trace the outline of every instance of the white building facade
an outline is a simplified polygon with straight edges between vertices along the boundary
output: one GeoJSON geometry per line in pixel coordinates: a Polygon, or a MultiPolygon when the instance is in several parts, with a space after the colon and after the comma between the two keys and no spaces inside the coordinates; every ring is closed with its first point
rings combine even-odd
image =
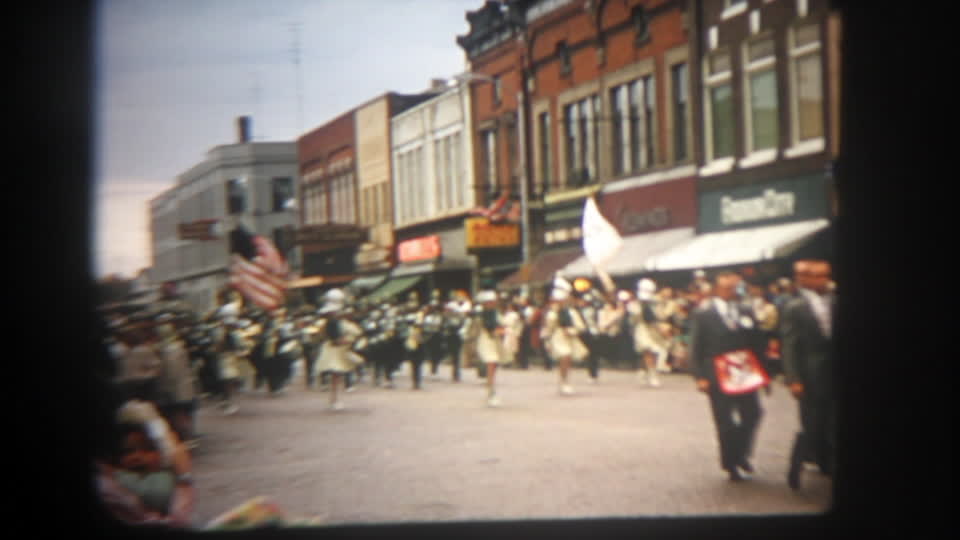
{"type": "Polygon", "coordinates": [[[476,194],[472,161],[473,152],[471,136],[470,99],[466,85],[460,84],[437,96],[393,117],[391,121],[391,136],[394,189],[393,214],[395,229],[463,214],[476,206],[476,194]]]}
{"type": "Polygon", "coordinates": [[[241,226],[251,233],[271,239],[288,259],[295,270],[300,260],[296,248],[285,250],[289,246],[286,231],[295,226],[298,164],[296,144],[292,142],[242,142],[237,144],[219,146],[208,152],[205,160],[178,177],[177,185],[150,202],[151,228],[152,274],[155,283],[172,283],[183,299],[199,309],[210,309],[216,305],[216,293],[228,284],[230,255],[229,232],[241,226]],[[202,224],[206,219],[209,224],[210,237],[200,239],[185,239],[180,226],[202,224]]]}

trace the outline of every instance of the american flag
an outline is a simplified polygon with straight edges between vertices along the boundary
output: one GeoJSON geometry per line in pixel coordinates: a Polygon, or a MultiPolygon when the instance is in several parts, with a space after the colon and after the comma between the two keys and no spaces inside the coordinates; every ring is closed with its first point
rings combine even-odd
{"type": "Polygon", "coordinates": [[[254,236],[253,243],[257,253],[251,261],[237,254],[232,255],[230,283],[248,299],[263,309],[271,310],[284,305],[286,284],[289,268],[285,260],[279,253],[271,241],[261,236],[254,236]]]}
{"type": "Polygon", "coordinates": [[[470,211],[470,214],[477,215],[490,218],[499,214],[507,203],[509,196],[509,192],[506,192],[489,207],[478,207],[470,211]]]}

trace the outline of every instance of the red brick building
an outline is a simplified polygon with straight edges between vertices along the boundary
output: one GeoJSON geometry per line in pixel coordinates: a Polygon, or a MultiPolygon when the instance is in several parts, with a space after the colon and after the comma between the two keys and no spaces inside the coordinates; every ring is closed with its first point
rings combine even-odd
{"type": "Polygon", "coordinates": [[[472,32],[458,39],[468,56],[472,72],[486,76],[474,86],[478,178],[486,178],[493,191],[508,189],[517,194],[524,180],[529,194],[528,256],[521,270],[506,280],[506,285],[545,282],[560,268],[582,255],[580,225],[585,198],[606,189],[621,193],[664,182],[688,180],[696,175],[689,103],[689,20],[686,2],[671,0],[521,0],[488,3],[468,16],[472,32]]]}
{"type": "Polygon", "coordinates": [[[832,257],[832,223],[837,214],[833,172],[839,151],[841,19],[828,0],[689,0],[688,5],[696,29],[691,38],[692,100],[697,149],[698,237],[649,262],[650,270],[677,271],[699,268],[748,267],[760,282],[790,273],[792,260],[799,257],[832,257]]]}
{"type": "Polygon", "coordinates": [[[303,275],[321,277],[320,287],[346,284],[355,277],[355,257],[357,249],[367,240],[367,230],[359,226],[357,187],[354,110],[351,110],[300,137],[297,141],[300,179],[300,220],[297,238],[303,249],[303,275]]]}

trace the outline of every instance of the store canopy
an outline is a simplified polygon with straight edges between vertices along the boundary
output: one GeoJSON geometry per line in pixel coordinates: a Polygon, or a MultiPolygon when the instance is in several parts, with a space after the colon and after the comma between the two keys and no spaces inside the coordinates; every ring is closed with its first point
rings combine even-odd
{"type": "Polygon", "coordinates": [[[546,283],[552,280],[556,272],[572,261],[583,255],[583,250],[578,247],[559,250],[544,251],[527,264],[500,282],[497,287],[501,289],[514,289],[526,284],[538,285],[546,283]]]}
{"type": "Polygon", "coordinates": [[[423,279],[424,275],[417,275],[415,276],[408,276],[394,277],[365,297],[363,299],[369,302],[376,303],[381,303],[405,292],[416,285],[419,281],[423,279]]]}
{"type": "MultiPolygon", "coordinates": [[[[605,267],[606,272],[612,276],[619,276],[632,274],[644,271],[647,259],[655,255],[680,245],[694,237],[695,231],[693,227],[685,227],[649,233],[632,235],[624,237],[621,248],[605,267]]],[[[586,277],[596,277],[596,271],[585,254],[562,268],[559,273],[566,278],[586,277]]]]}
{"type": "Polygon", "coordinates": [[[792,223],[704,234],[694,237],[681,245],[648,258],[645,266],[648,271],[661,271],[693,269],[756,263],[789,255],[801,246],[815,234],[829,226],[829,221],[825,219],[819,219],[792,223]]]}
{"type": "Polygon", "coordinates": [[[355,290],[362,291],[368,291],[374,289],[383,283],[387,277],[387,273],[385,273],[371,275],[358,277],[349,283],[348,287],[355,290]]]}
{"type": "Polygon", "coordinates": [[[451,258],[427,262],[411,264],[405,264],[395,267],[390,277],[396,277],[420,275],[443,271],[456,270],[470,270],[474,268],[474,262],[468,259],[463,259],[451,258]]]}

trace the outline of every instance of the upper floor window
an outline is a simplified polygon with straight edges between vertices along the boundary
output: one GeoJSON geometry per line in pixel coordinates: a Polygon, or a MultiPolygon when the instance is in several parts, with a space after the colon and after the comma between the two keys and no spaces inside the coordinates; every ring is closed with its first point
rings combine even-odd
{"type": "Polygon", "coordinates": [[[673,96],[672,100],[673,114],[673,137],[674,161],[683,161],[688,157],[687,142],[687,125],[689,113],[688,96],[687,67],[684,62],[671,67],[672,85],[673,96]]]}
{"type": "Polygon", "coordinates": [[[557,52],[560,63],[560,73],[562,76],[569,75],[572,71],[572,63],[570,51],[565,41],[560,41],[557,46],[557,52]]]}
{"type": "Polygon", "coordinates": [[[494,130],[483,131],[482,138],[483,162],[486,169],[486,182],[488,187],[492,188],[497,185],[497,168],[496,131],[494,130]]]}
{"type": "Polygon", "coordinates": [[[567,172],[567,185],[573,187],[584,185],[596,180],[598,169],[597,156],[598,158],[597,146],[600,112],[600,101],[599,96],[591,96],[564,106],[565,145],[567,172]]]}
{"type": "Polygon", "coordinates": [[[551,184],[551,169],[552,157],[550,139],[551,141],[551,131],[550,116],[549,112],[542,112],[538,118],[538,127],[540,156],[540,188],[544,189],[551,184]]]}
{"type": "Polygon", "coordinates": [[[764,150],[775,149],[778,145],[778,118],[777,85],[774,41],[770,38],[746,44],[744,48],[744,90],[746,120],[745,124],[747,133],[746,141],[748,154],[764,150]]]}
{"type": "Polygon", "coordinates": [[[708,161],[724,158],[732,158],[734,154],[734,139],[735,135],[734,114],[734,108],[731,79],[731,65],[729,53],[719,52],[707,58],[705,62],[706,75],[705,80],[705,108],[707,112],[705,116],[708,126],[705,133],[707,139],[706,150],[708,161]]]}
{"type": "Polygon", "coordinates": [[[791,89],[791,110],[792,124],[791,137],[793,146],[812,143],[822,142],[824,135],[823,102],[823,89],[820,32],[819,22],[797,27],[789,33],[791,89]]]}
{"type": "Polygon", "coordinates": [[[292,178],[286,177],[281,178],[272,178],[272,212],[281,212],[289,210],[289,206],[292,202],[294,198],[293,182],[292,178]]]}
{"type": "Polygon", "coordinates": [[[493,100],[494,104],[499,105],[502,100],[502,80],[500,76],[494,76],[492,84],[493,100]]]}
{"type": "Polygon", "coordinates": [[[648,15],[642,6],[637,6],[632,10],[631,19],[635,32],[635,46],[639,47],[644,45],[650,40],[649,19],[648,15]]]}
{"type": "Polygon", "coordinates": [[[610,93],[612,137],[613,174],[617,175],[639,170],[652,166],[656,152],[655,105],[655,88],[653,75],[647,75],[637,80],[613,88],[610,93]]]}
{"type": "Polygon", "coordinates": [[[227,182],[226,190],[227,200],[227,210],[228,214],[232,215],[244,213],[246,209],[246,183],[244,179],[232,179],[227,182]]]}

